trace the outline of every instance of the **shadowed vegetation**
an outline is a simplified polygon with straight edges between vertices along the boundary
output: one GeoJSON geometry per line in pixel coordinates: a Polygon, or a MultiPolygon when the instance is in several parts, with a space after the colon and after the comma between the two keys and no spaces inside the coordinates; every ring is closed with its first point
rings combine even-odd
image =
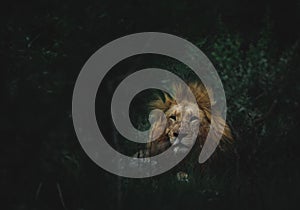
{"type": "MultiPolygon", "coordinates": [[[[2,11],[0,41],[1,69],[0,74],[1,84],[0,135],[1,143],[0,174],[0,196],[3,209],[67,209],[71,210],[114,209],[271,209],[290,209],[296,205],[300,194],[299,167],[300,160],[298,131],[299,127],[299,48],[300,2],[296,1],[287,2],[283,5],[266,0],[261,2],[224,1],[157,1],[87,1],[83,2],[42,0],[21,2],[17,4],[9,3],[2,11]],[[189,182],[180,182],[176,179],[177,167],[159,176],[140,180],[121,178],[104,171],[92,162],[83,151],[74,132],[71,115],[72,92],[77,77],[83,65],[92,53],[108,42],[124,35],[145,31],[160,31],[180,36],[194,43],[208,56],[217,69],[224,86],[228,108],[227,120],[232,129],[235,140],[232,153],[216,164],[209,164],[202,173],[193,174],[192,169],[199,163],[190,163],[189,182]]],[[[140,69],[154,67],[167,69],[177,74],[187,81],[195,80],[195,75],[184,65],[167,57],[152,55],[131,57],[117,64],[106,77],[100,86],[96,102],[96,109],[99,126],[113,147],[126,154],[132,154],[140,147],[122,138],[116,131],[108,112],[112,94],[119,82],[131,73],[140,69]]],[[[147,103],[154,98],[155,89],[139,93],[132,103],[130,115],[134,125],[141,130],[149,128],[147,103]]]]}

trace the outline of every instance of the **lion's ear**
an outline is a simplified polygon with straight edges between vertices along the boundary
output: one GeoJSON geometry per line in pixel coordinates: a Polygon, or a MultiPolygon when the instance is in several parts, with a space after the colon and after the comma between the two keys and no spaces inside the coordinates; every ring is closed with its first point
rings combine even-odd
{"type": "Polygon", "coordinates": [[[165,112],[175,103],[174,101],[168,94],[164,93],[164,100],[160,97],[156,100],[152,101],[149,105],[149,108],[152,110],[149,115],[149,121],[151,124],[150,132],[149,137],[150,141],[158,138],[163,132],[165,130],[167,121],[165,116],[165,112]]]}
{"type": "Polygon", "coordinates": [[[149,141],[147,144],[147,148],[150,152],[151,151],[152,145],[154,141],[155,141],[165,133],[167,122],[165,115],[165,114],[162,110],[156,109],[154,110],[152,110],[149,115],[149,121],[151,124],[149,135],[149,141]]]}
{"type": "Polygon", "coordinates": [[[156,110],[152,110],[149,116],[149,121],[151,124],[149,135],[149,140],[155,140],[161,136],[163,134],[166,127],[167,121],[164,112],[160,111],[162,110],[154,109],[156,110]]]}
{"type": "Polygon", "coordinates": [[[155,100],[149,103],[149,107],[151,110],[156,109],[162,110],[164,112],[168,110],[174,103],[175,105],[175,102],[168,94],[164,93],[164,99],[160,97],[159,97],[155,100]]]}

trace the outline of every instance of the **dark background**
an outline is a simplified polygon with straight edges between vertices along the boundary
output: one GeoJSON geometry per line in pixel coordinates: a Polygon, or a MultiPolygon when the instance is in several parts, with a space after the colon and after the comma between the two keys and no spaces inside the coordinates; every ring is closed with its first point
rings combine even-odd
{"type": "MultiPolygon", "coordinates": [[[[143,0],[121,1],[90,0],[84,1],[30,0],[28,1],[9,1],[1,4],[0,35],[0,56],[1,60],[0,79],[0,144],[0,207],[4,209],[163,209],[296,209],[300,194],[299,145],[298,131],[299,127],[299,46],[300,0],[275,1],[217,0],[187,0],[177,1],[171,0],[157,1],[143,0]],[[232,127],[235,138],[233,157],[223,159],[219,165],[209,167],[199,175],[190,174],[189,183],[176,181],[177,168],[156,177],[139,180],[121,178],[102,170],[89,159],[80,146],[74,132],[71,115],[72,92],[77,77],[83,65],[90,55],[105,44],[120,37],[134,32],[154,31],[170,33],[186,39],[197,45],[212,61],[221,77],[227,97],[228,111],[228,122],[232,127]]],[[[97,98],[97,111],[99,126],[102,124],[113,144],[120,139],[113,127],[110,117],[101,111],[109,105],[109,96],[117,84],[128,74],[142,68],[151,67],[166,68],[188,80],[193,79],[187,68],[174,61],[149,55],[144,58],[137,56],[118,65],[112,73],[108,75],[97,98]]],[[[132,121],[138,127],[148,126],[144,105],[151,95],[151,91],[140,95],[133,104],[132,121]],[[141,117],[135,113],[143,113],[141,117]]],[[[134,151],[137,147],[126,144],[127,152],[134,151]]]]}

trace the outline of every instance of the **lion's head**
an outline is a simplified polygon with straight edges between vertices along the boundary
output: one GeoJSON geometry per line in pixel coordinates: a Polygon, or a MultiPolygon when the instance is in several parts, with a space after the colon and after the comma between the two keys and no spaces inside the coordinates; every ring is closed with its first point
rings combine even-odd
{"type": "Polygon", "coordinates": [[[211,105],[208,92],[202,84],[196,83],[187,84],[195,97],[197,104],[192,103],[185,99],[187,90],[183,87],[178,85],[173,87],[176,98],[180,98],[182,100],[179,105],[173,98],[171,98],[168,94],[164,93],[164,97],[160,97],[150,103],[150,109],[160,109],[166,116],[166,122],[163,123],[165,118],[161,117],[152,124],[150,134],[150,140],[154,135],[156,140],[148,143],[147,148],[147,153],[151,156],[156,155],[164,151],[173,144],[175,144],[174,151],[177,152],[184,151],[195,142],[193,142],[195,135],[198,135],[196,139],[196,146],[200,151],[210,128],[211,120],[216,119],[216,128],[213,129],[214,134],[222,132],[222,137],[221,141],[227,140],[230,141],[232,140],[231,132],[229,127],[223,119],[219,116],[215,116],[212,119],[211,112],[211,105]],[[221,130],[223,126],[225,130],[221,130]],[[194,133],[198,130],[198,134],[194,133]],[[166,123],[166,126],[162,126],[166,123]]]}

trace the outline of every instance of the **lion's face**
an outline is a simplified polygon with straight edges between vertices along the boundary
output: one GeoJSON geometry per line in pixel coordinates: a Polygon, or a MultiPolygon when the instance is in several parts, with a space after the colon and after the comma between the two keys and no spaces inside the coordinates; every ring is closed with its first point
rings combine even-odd
{"type": "Polygon", "coordinates": [[[169,138],[170,144],[176,144],[175,150],[183,149],[187,149],[188,147],[192,146],[197,135],[199,131],[199,126],[201,119],[201,111],[196,105],[189,102],[183,102],[178,105],[176,104],[170,107],[170,109],[166,111],[167,123],[167,129],[165,130],[166,134],[169,138]]]}

